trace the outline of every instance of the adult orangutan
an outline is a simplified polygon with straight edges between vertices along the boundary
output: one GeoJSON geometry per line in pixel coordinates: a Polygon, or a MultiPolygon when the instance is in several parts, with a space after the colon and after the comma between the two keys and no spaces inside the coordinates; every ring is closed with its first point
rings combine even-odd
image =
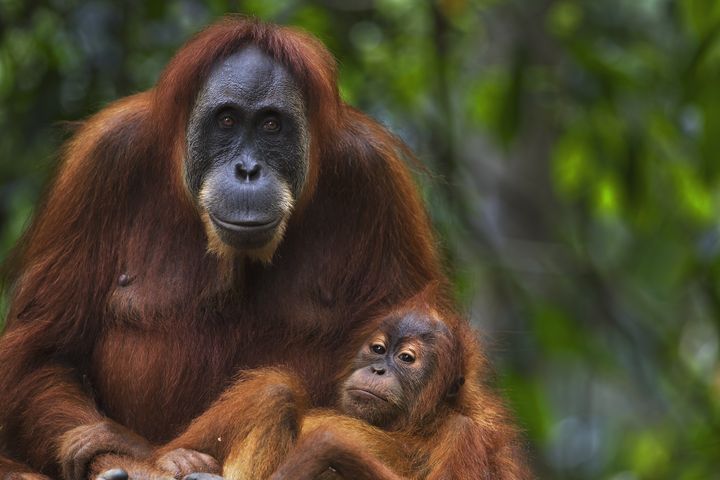
{"type": "MultiPolygon", "coordinates": [[[[192,420],[214,422],[232,415],[212,405],[215,399],[233,397],[233,377],[248,369],[284,365],[301,378],[314,407],[330,406],[344,355],[372,319],[416,294],[430,282],[445,284],[427,217],[401,156],[408,153],[403,144],[375,122],[341,102],[338,94],[334,61],[319,41],[295,30],[234,17],[207,28],[182,48],[166,68],[154,89],[117,101],[87,121],[65,148],[60,169],[19,248],[14,265],[11,305],[0,349],[0,450],[34,471],[67,479],[93,478],[108,469],[123,468],[132,479],[159,478],[169,474],[151,460],[154,446],[174,439],[192,420]]],[[[467,464],[466,452],[438,451],[450,477],[518,478],[523,472],[514,431],[506,422],[502,405],[480,383],[483,364],[477,348],[469,344],[463,359],[466,379],[461,408],[468,427],[485,439],[488,447],[471,453],[486,472],[462,472],[454,466],[467,464]]],[[[167,453],[210,469],[216,468],[203,452],[179,451],[167,453]]],[[[456,320],[447,326],[459,338],[468,337],[466,323],[456,320]]],[[[450,309],[449,295],[437,296],[437,309],[450,309]]],[[[15,462],[2,460],[3,473],[16,471],[15,462]]]]}

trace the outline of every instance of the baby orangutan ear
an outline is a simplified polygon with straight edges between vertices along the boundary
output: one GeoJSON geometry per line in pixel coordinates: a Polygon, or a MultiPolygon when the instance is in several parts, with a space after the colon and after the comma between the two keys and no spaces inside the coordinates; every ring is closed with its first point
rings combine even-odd
{"type": "Polygon", "coordinates": [[[464,376],[460,376],[454,381],[447,394],[447,398],[451,400],[456,398],[458,396],[460,389],[464,384],[465,380],[464,376]]]}

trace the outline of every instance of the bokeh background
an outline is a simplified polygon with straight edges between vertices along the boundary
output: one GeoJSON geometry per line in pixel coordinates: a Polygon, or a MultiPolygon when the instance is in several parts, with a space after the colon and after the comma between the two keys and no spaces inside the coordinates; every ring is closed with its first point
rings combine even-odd
{"type": "Polygon", "coordinates": [[[713,0],[347,0],[143,1],[0,0],[0,255],[5,257],[22,231],[56,161],[56,149],[70,135],[67,123],[82,119],[114,99],[151,87],[171,55],[191,35],[226,12],[239,12],[306,29],[320,37],[339,60],[342,96],[404,138],[433,173],[418,176],[461,301],[482,333],[495,367],[493,381],[506,397],[525,433],[539,476],[544,479],[720,479],[720,158],[720,2],[713,0]]]}

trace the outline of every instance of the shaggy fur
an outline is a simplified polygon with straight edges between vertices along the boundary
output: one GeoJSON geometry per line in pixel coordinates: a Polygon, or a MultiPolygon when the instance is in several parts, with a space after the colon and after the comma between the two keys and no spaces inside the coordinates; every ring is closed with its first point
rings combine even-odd
{"type": "MultiPolygon", "coordinates": [[[[285,365],[302,379],[314,407],[331,406],[343,360],[372,318],[413,296],[429,283],[445,284],[429,222],[402,156],[410,154],[404,145],[380,125],[339,100],[334,59],[317,40],[297,30],[240,18],[231,18],[211,26],[188,42],[169,63],[154,89],[117,101],[89,119],[64,149],[58,173],[23,240],[13,263],[11,308],[0,345],[0,451],[51,477],[81,478],[84,467],[92,472],[113,465],[128,468],[133,478],[152,478],[154,471],[146,459],[150,445],[171,441],[194,419],[214,425],[249,407],[248,399],[232,381],[239,372],[256,367],[285,365]],[[214,255],[219,248],[207,238],[201,211],[188,193],[182,174],[186,125],[197,94],[216,61],[252,44],[286,67],[302,89],[311,126],[311,167],[301,198],[297,199],[282,239],[269,263],[254,261],[243,255],[214,255]],[[92,454],[115,453],[98,462],[92,454]]],[[[522,478],[516,438],[499,401],[480,382],[484,363],[466,322],[454,319],[448,326],[463,343],[466,384],[460,397],[464,419],[457,429],[440,430],[429,455],[450,477],[522,478]]],[[[449,294],[435,299],[437,311],[451,310],[449,294]]],[[[0,460],[0,474],[22,470],[9,461],[0,460]]]]}

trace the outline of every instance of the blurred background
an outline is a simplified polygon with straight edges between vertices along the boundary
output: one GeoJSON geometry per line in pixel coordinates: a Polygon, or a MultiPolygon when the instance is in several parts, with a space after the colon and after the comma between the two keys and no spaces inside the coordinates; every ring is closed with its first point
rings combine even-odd
{"type": "Polygon", "coordinates": [[[169,58],[188,37],[226,12],[239,12],[306,29],[322,39],[339,61],[342,96],[349,102],[377,118],[409,143],[433,174],[418,174],[460,301],[482,333],[495,368],[492,381],[502,391],[525,433],[540,479],[719,479],[720,467],[720,2],[713,0],[274,0],[142,1],[0,0],[0,255],[6,256],[23,230],[69,131],[64,122],[82,119],[117,98],[151,87],[169,58]]]}

